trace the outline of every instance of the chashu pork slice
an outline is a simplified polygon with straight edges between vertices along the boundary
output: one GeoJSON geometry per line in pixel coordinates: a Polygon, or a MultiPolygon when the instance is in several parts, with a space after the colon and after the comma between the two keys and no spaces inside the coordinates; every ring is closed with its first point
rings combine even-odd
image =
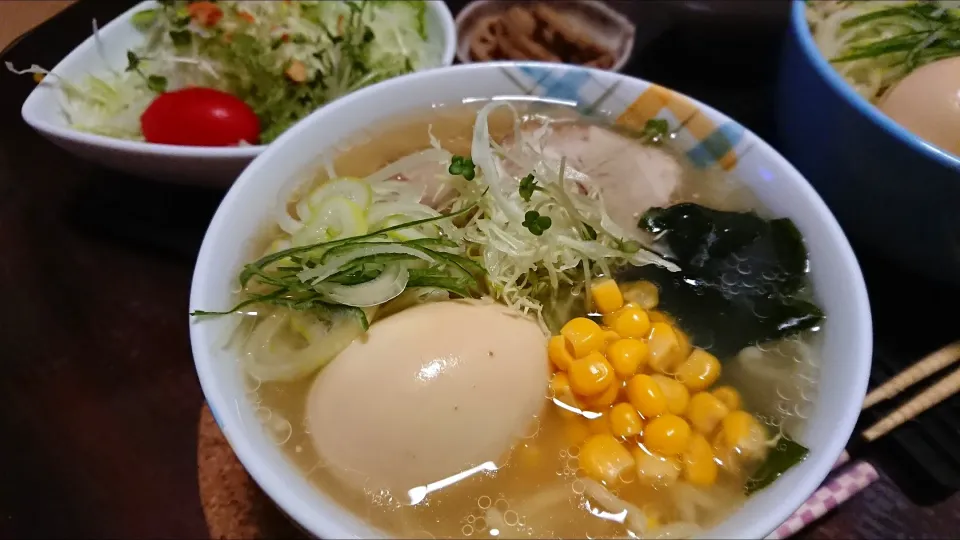
{"type": "MultiPolygon", "coordinates": [[[[683,173],[681,165],[672,155],[658,147],[643,144],[604,128],[588,124],[556,123],[543,128],[538,125],[527,125],[520,131],[523,144],[539,153],[551,164],[558,167],[561,158],[565,157],[567,168],[589,176],[600,189],[608,214],[622,229],[635,230],[640,215],[650,207],[670,205],[682,179],[683,173]]],[[[508,150],[517,148],[513,137],[508,137],[503,144],[508,150]]],[[[571,178],[576,179],[577,174],[567,174],[571,178]]],[[[519,177],[525,173],[517,171],[519,177]]]]}

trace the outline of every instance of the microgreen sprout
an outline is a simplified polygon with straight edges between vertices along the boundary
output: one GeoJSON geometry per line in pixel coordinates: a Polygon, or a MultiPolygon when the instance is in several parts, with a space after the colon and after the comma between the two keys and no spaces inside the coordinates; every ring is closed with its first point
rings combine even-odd
{"type": "Polygon", "coordinates": [[[463,176],[465,180],[472,181],[475,177],[475,165],[471,159],[463,156],[455,155],[451,158],[451,163],[448,170],[449,174],[463,176]]]}
{"type": "Polygon", "coordinates": [[[642,133],[646,138],[649,143],[656,144],[662,143],[664,139],[669,133],[669,124],[667,120],[658,118],[653,118],[646,121],[642,133]]]}
{"type": "Polygon", "coordinates": [[[519,187],[519,193],[521,197],[525,202],[529,202],[532,196],[535,191],[543,191],[543,188],[538,186],[533,174],[531,173],[521,179],[519,187]]]}
{"type": "Polygon", "coordinates": [[[536,210],[526,211],[522,225],[526,228],[533,234],[537,236],[542,236],[543,232],[549,229],[553,223],[549,216],[541,216],[536,210]]]}
{"type": "Polygon", "coordinates": [[[146,82],[149,89],[157,93],[163,93],[167,87],[167,81],[166,77],[155,75],[146,76],[140,68],[140,65],[142,59],[133,52],[128,50],[127,55],[128,64],[125,71],[133,71],[143,77],[146,82]]]}

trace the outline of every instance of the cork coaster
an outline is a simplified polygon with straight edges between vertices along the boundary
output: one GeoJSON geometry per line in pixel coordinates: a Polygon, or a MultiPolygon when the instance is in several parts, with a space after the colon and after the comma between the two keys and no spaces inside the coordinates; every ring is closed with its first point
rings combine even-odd
{"type": "Polygon", "coordinates": [[[243,467],[217,425],[208,407],[205,403],[201,411],[198,429],[198,443],[197,456],[199,493],[210,538],[235,540],[272,538],[305,539],[310,538],[300,531],[256,484],[243,467]]]}

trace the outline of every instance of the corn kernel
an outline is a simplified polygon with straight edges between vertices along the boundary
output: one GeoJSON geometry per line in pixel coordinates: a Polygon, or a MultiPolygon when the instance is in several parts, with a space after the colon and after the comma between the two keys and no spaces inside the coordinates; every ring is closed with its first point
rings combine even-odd
{"type": "Polygon", "coordinates": [[[643,374],[638,374],[627,381],[626,387],[626,391],[629,401],[640,414],[647,419],[652,419],[664,413],[667,409],[666,399],[663,394],[660,388],[650,376],[643,374]]]}
{"type": "Polygon", "coordinates": [[[593,435],[603,434],[612,435],[612,427],[607,415],[604,415],[599,417],[587,420],[587,425],[589,432],[593,435]]]}
{"type": "Polygon", "coordinates": [[[701,434],[694,434],[691,438],[688,447],[683,455],[684,476],[689,483],[702,486],[708,486],[715,483],[718,471],[710,443],[701,434]]]}
{"type": "Polygon", "coordinates": [[[616,317],[611,325],[612,329],[625,338],[633,338],[640,339],[646,337],[650,329],[650,325],[649,318],[645,311],[638,307],[631,306],[618,311],[616,317]]]}
{"type": "Polygon", "coordinates": [[[724,446],[735,451],[742,457],[751,460],[762,458],[766,453],[767,449],[766,442],[767,437],[766,430],[753,415],[745,411],[739,410],[727,415],[722,422],[722,436],[721,440],[724,446]]]}
{"type": "Polygon", "coordinates": [[[665,486],[676,481],[680,474],[681,468],[679,464],[675,459],[663,456],[652,454],[640,448],[635,448],[632,452],[639,481],[644,484],[652,486],[665,486]]]}
{"type": "Polygon", "coordinates": [[[640,434],[643,426],[642,420],[634,407],[629,403],[624,402],[614,406],[609,413],[609,421],[612,433],[616,436],[624,438],[635,436],[640,434]]]}
{"type": "Polygon", "coordinates": [[[705,392],[700,392],[695,394],[691,398],[686,415],[695,431],[705,435],[711,434],[719,423],[729,414],[729,409],[715,395],[705,392]]]}
{"type": "Polygon", "coordinates": [[[596,283],[591,286],[591,298],[598,311],[602,314],[611,313],[619,309],[623,306],[624,300],[623,296],[616,282],[611,279],[606,279],[596,283]]]}
{"type": "Polygon", "coordinates": [[[579,405],[573,393],[570,383],[568,374],[563,372],[557,372],[553,374],[550,383],[550,388],[554,399],[562,402],[579,409],[579,405]]]}
{"type": "Polygon", "coordinates": [[[619,380],[615,380],[607,389],[596,395],[582,398],[583,408],[593,411],[600,411],[609,407],[616,402],[623,384],[619,380]]]}
{"type": "Polygon", "coordinates": [[[657,311],[650,311],[648,313],[651,323],[659,322],[668,324],[673,325],[674,321],[670,316],[663,312],[657,311]]]}
{"type": "Polygon", "coordinates": [[[738,459],[737,452],[727,447],[722,429],[718,431],[713,439],[712,449],[715,456],[715,459],[720,467],[730,472],[735,476],[742,476],[743,472],[741,461],[738,459]]]}
{"type": "Polygon", "coordinates": [[[676,355],[679,348],[679,344],[677,336],[673,328],[670,324],[662,322],[657,322],[652,324],[648,339],[649,355],[649,365],[656,371],[663,373],[671,373],[676,362],[676,355]]]}
{"type": "Polygon", "coordinates": [[[581,446],[579,457],[580,466],[589,477],[609,485],[616,483],[623,473],[634,467],[634,460],[629,451],[614,437],[608,434],[598,434],[589,437],[581,446]]]}
{"type": "Polygon", "coordinates": [[[554,397],[559,398],[565,394],[571,392],[568,374],[561,372],[555,372],[551,378],[550,387],[554,397]]]}
{"type": "Polygon", "coordinates": [[[678,455],[686,449],[691,435],[691,430],[687,421],[678,416],[667,413],[649,422],[643,430],[643,444],[651,451],[668,456],[678,455]]]}
{"type": "Polygon", "coordinates": [[[658,305],[659,299],[659,291],[656,285],[649,281],[639,281],[624,285],[622,292],[624,299],[628,302],[636,304],[646,310],[652,310],[658,305]]]}
{"type": "Polygon", "coordinates": [[[614,331],[605,326],[601,327],[603,333],[604,341],[604,346],[597,352],[600,352],[606,356],[608,351],[611,344],[621,339],[621,337],[614,331]]]}
{"type": "Polygon", "coordinates": [[[686,333],[675,326],[674,329],[678,342],[678,346],[676,356],[676,362],[679,363],[688,358],[691,354],[693,350],[693,347],[686,333]]]}
{"type": "Polygon", "coordinates": [[[612,327],[614,322],[622,311],[631,308],[635,308],[640,307],[635,304],[625,303],[620,309],[610,313],[602,314],[603,324],[607,327],[612,327]]]}
{"type": "Polygon", "coordinates": [[[561,335],[567,339],[572,347],[575,358],[582,358],[593,352],[601,350],[605,343],[603,332],[599,326],[591,320],[584,317],[579,317],[571,320],[564,325],[561,330],[561,335]]]}
{"type": "Polygon", "coordinates": [[[563,335],[558,335],[550,338],[548,342],[548,356],[554,365],[561,370],[567,370],[574,359],[573,346],[563,335]]]}
{"type": "Polygon", "coordinates": [[[607,346],[613,342],[617,341],[622,337],[614,331],[606,327],[602,327],[604,339],[607,346]]]}
{"type": "Polygon", "coordinates": [[[670,413],[677,415],[683,415],[686,411],[690,398],[689,392],[685,386],[675,379],[671,377],[658,374],[655,374],[650,377],[657,383],[666,399],[667,409],[670,413]]]}
{"type": "Polygon", "coordinates": [[[742,404],[742,398],[737,390],[730,386],[720,386],[711,391],[711,393],[727,406],[730,411],[732,411],[740,409],[742,404]]]}
{"type": "Polygon", "coordinates": [[[615,374],[620,378],[626,380],[633,376],[641,366],[645,363],[648,352],[648,348],[646,344],[639,340],[631,338],[626,338],[615,341],[608,346],[606,352],[606,357],[613,367],[615,374]]]}
{"type": "Polygon", "coordinates": [[[563,431],[570,445],[579,445],[584,442],[587,438],[591,436],[591,431],[588,421],[583,417],[579,415],[574,415],[564,421],[563,431]]]}
{"type": "Polygon", "coordinates": [[[704,350],[698,348],[693,351],[688,358],[676,368],[676,378],[693,392],[704,390],[713,384],[720,375],[721,369],[720,362],[715,356],[704,350]]]}
{"type": "Polygon", "coordinates": [[[585,357],[578,359],[571,363],[568,372],[571,387],[575,393],[584,396],[593,396],[599,394],[608,389],[615,379],[613,368],[606,359],[599,352],[593,352],[585,357]]]}

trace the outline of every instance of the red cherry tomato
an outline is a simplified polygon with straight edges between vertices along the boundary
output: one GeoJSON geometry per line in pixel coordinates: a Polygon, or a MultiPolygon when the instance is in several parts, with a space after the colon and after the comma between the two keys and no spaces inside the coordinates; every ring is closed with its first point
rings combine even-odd
{"type": "Polygon", "coordinates": [[[254,145],[259,141],[260,127],[259,119],[250,107],[233,95],[212,88],[193,87],[160,94],[141,115],[141,129],[147,141],[153,143],[192,146],[231,146],[243,141],[254,145]]]}
{"type": "Polygon", "coordinates": [[[215,4],[209,1],[199,1],[197,2],[192,2],[187,5],[187,10],[191,17],[199,23],[205,26],[210,27],[215,26],[223,16],[222,10],[215,4]]]}

